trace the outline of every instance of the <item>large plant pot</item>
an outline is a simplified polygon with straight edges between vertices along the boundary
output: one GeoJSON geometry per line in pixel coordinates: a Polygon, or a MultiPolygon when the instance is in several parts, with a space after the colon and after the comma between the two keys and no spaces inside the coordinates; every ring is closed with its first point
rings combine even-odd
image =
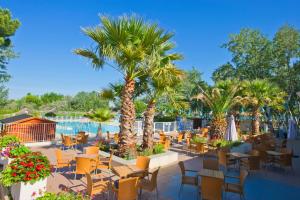
{"type": "Polygon", "coordinates": [[[0,157],[0,165],[2,165],[2,170],[4,170],[8,164],[10,164],[13,160],[13,159],[5,157],[0,157]]]}
{"type": "Polygon", "coordinates": [[[44,192],[45,194],[47,183],[47,178],[44,179],[36,182],[34,184],[26,183],[23,182],[15,184],[11,186],[11,192],[13,200],[32,200],[37,198],[38,197],[43,196],[44,192]]]}

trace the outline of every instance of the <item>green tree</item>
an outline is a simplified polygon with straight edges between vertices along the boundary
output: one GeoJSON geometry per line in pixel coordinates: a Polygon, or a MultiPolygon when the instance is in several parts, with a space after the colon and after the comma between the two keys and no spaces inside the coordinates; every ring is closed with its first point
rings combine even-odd
{"type": "Polygon", "coordinates": [[[48,104],[53,102],[62,100],[64,96],[63,95],[52,92],[48,93],[46,93],[42,95],[41,96],[40,98],[43,103],[44,104],[48,104]]]}
{"type": "Polygon", "coordinates": [[[246,81],[244,82],[242,87],[243,87],[242,93],[243,95],[243,100],[244,104],[251,106],[252,110],[252,133],[255,134],[259,133],[260,121],[260,109],[264,106],[275,107],[273,108],[279,109],[283,106],[284,100],[284,98],[286,95],[279,87],[267,80],[260,80],[256,79],[258,80],[246,81]]]}
{"type": "Polygon", "coordinates": [[[236,79],[236,70],[233,65],[229,62],[223,65],[222,65],[213,72],[212,77],[212,78],[215,83],[219,81],[230,79],[236,79]]]}
{"type": "Polygon", "coordinates": [[[204,104],[208,106],[212,112],[211,128],[210,131],[213,137],[223,138],[226,130],[227,124],[226,115],[232,107],[241,102],[241,97],[237,95],[240,90],[239,84],[234,80],[228,80],[224,81],[217,82],[215,86],[206,90],[206,91],[202,90],[195,98],[201,100],[204,104]]]}
{"type": "Polygon", "coordinates": [[[0,8],[0,104],[3,106],[7,99],[8,94],[8,90],[4,87],[4,83],[8,81],[10,77],[10,76],[7,72],[7,65],[10,59],[17,57],[13,50],[12,41],[11,43],[11,38],[19,27],[20,23],[17,19],[13,19],[9,10],[0,8]]]}
{"type": "MultiPolygon", "coordinates": [[[[232,60],[232,64],[236,70],[236,76],[235,78],[243,80],[246,79],[252,80],[258,78],[262,79],[271,77],[272,67],[272,46],[270,41],[260,32],[256,30],[248,29],[242,29],[239,34],[234,34],[230,35],[229,41],[222,46],[231,52],[233,57],[232,60]]],[[[226,80],[226,76],[224,77],[218,77],[218,79],[226,80]]],[[[226,69],[232,70],[231,66],[228,69],[228,63],[226,69]]],[[[226,73],[222,75],[228,75],[226,73]]]]}
{"type": "Polygon", "coordinates": [[[95,42],[96,47],[91,49],[79,49],[75,50],[76,54],[83,56],[91,60],[93,66],[97,69],[99,69],[106,65],[114,68],[122,74],[124,79],[124,85],[121,96],[121,112],[119,140],[119,154],[123,157],[128,149],[134,150],[136,142],[136,134],[134,133],[135,111],[133,100],[136,79],[144,74],[144,68],[143,63],[153,52],[158,47],[169,44],[169,39],[174,35],[167,33],[155,24],[150,24],[145,22],[140,18],[134,16],[128,17],[121,17],[117,19],[113,19],[103,16],[101,18],[101,26],[91,28],[87,28],[82,31],[95,42]]]}
{"type": "Polygon", "coordinates": [[[291,108],[295,105],[297,97],[296,92],[300,90],[299,62],[300,60],[300,34],[299,30],[298,30],[293,27],[289,25],[284,25],[277,31],[273,40],[273,46],[274,68],[275,76],[273,79],[278,85],[280,87],[285,91],[286,91],[288,95],[287,102],[289,106],[290,113],[293,112],[291,108]]]}

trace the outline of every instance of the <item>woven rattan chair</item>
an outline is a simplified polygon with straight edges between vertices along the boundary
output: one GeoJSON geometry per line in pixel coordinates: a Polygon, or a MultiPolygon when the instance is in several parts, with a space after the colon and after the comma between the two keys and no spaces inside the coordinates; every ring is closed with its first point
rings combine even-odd
{"type": "Polygon", "coordinates": [[[85,150],[85,154],[92,155],[98,155],[99,153],[99,147],[95,146],[88,146],[90,147],[86,147],[85,150]]]}
{"type": "Polygon", "coordinates": [[[234,178],[239,179],[239,182],[237,183],[226,183],[225,181],[225,192],[229,192],[236,193],[240,195],[240,199],[245,199],[244,192],[244,185],[246,178],[248,174],[249,173],[245,170],[243,168],[240,172],[240,176],[239,177],[229,176],[225,176],[225,178],[234,178]]]}
{"type": "Polygon", "coordinates": [[[219,150],[218,153],[218,160],[219,166],[221,166],[225,168],[226,171],[230,166],[234,166],[236,162],[227,155],[228,151],[224,150],[219,150]]]}
{"type": "Polygon", "coordinates": [[[241,166],[244,167],[249,170],[259,170],[260,168],[260,162],[259,151],[255,150],[253,150],[248,154],[252,155],[250,157],[241,159],[240,162],[241,166]]]}
{"type": "Polygon", "coordinates": [[[213,159],[204,159],[203,162],[203,167],[204,169],[219,170],[219,164],[217,160],[213,159]]]}
{"type": "Polygon", "coordinates": [[[134,200],[138,199],[138,187],[139,183],[138,182],[139,178],[137,177],[130,177],[132,178],[120,179],[118,182],[117,186],[115,185],[112,186],[112,190],[117,197],[118,200],[134,200]]]}
{"type": "Polygon", "coordinates": [[[223,179],[221,179],[210,177],[201,177],[201,195],[200,195],[202,200],[222,200],[222,199],[223,179]]]}
{"type": "Polygon", "coordinates": [[[197,174],[193,176],[191,175],[187,175],[186,172],[190,172],[197,173],[197,171],[193,170],[191,170],[185,169],[184,163],[181,161],[178,163],[181,171],[182,176],[181,180],[181,184],[179,192],[179,197],[180,195],[184,185],[189,185],[196,186],[198,190],[199,189],[198,184],[198,178],[197,174]]]}
{"type": "Polygon", "coordinates": [[[74,173],[74,179],[76,179],[76,175],[78,174],[83,175],[87,173],[89,173],[95,170],[96,168],[96,161],[92,159],[88,158],[80,157],[76,157],[76,167],[74,173]]]}
{"type": "Polygon", "coordinates": [[[56,168],[55,172],[58,170],[56,169],[61,169],[65,167],[69,167],[70,169],[71,165],[72,159],[68,159],[64,158],[62,150],[58,149],[55,149],[56,161],[57,162],[55,166],[56,168]]]}
{"type": "Polygon", "coordinates": [[[110,156],[105,158],[101,158],[101,156],[97,161],[97,169],[106,169],[110,170],[111,168],[113,155],[113,151],[111,151],[110,154],[110,156]]]}
{"type": "Polygon", "coordinates": [[[74,149],[74,146],[76,149],[77,142],[76,144],[76,140],[75,142],[70,136],[63,136],[64,140],[63,141],[63,149],[65,149],[65,147],[74,149]]]}
{"type": "Polygon", "coordinates": [[[86,173],[87,185],[87,195],[91,197],[96,194],[100,194],[98,193],[104,194],[106,191],[108,194],[108,199],[110,199],[109,196],[109,191],[110,181],[107,180],[105,181],[101,179],[96,181],[93,181],[92,176],[91,177],[90,173],[86,173]]]}
{"type": "Polygon", "coordinates": [[[293,168],[292,160],[293,154],[292,150],[286,148],[282,148],[281,150],[280,148],[280,153],[283,153],[283,155],[282,155],[278,158],[274,160],[274,163],[279,165],[281,168],[285,168],[290,167],[292,170],[293,168]]]}
{"type": "Polygon", "coordinates": [[[149,174],[151,174],[151,179],[149,180],[150,179],[145,179],[145,178],[140,180],[139,186],[140,190],[140,198],[141,200],[142,190],[150,191],[148,192],[154,192],[152,191],[156,190],[156,199],[158,199],[158,195],[157,182],[157,178],[159,170],[159,168],[154,171],[150,173],[149,171],[149,174]]]}

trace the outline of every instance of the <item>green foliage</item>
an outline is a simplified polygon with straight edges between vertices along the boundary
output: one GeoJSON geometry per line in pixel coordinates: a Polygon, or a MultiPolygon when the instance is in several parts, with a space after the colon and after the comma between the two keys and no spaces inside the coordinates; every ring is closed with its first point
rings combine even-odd
{"type": "Polygon", "coordinates": [[[236,70],[233,65],[229,62],[223,65],[222,65],[215,70],[212,75],[212,78],[214,82],[218,82],[223,80],[232,79],[230,80],[235,79],[237,78],[236,74],[236,70]]]}
{"type": "Polygon", "coordinates": [[[91,199],[83,194],[78,193],[78,194],[73,193],[69,192],[61,192],[57,194],[48,192],[47,192],[41,197],[39,197],[35,200],[87,200],[91,199]]]}
{"type": "Polygon", "coordinates": [[[191,143],[196,143],[194,144],[201,143],[206,143],[207,142],[207,138],[196,136],[191,139],[191,143]]]}
{"type": "Polygon", "coordinates": [[[19,138],[18,138],[15,136],[10,135],[6,135],[2,137],[0,137],[0,148],[9,147],[7,146],[12,145],[19,144],[20,142],[19,138]]]}
{"type": "Polygon", "coordinates": [[[107,108],[108,106],[108,101],[101,98],[97,92],[93,91],[94,92],[80,92],[75,95],[69,102],[69,105],[72,110],[83,111],[87,111],[103,108],[107,108]]]}
{"type": "Polygon", "coordinates": [[[159,154],[164,153],[164,145],[162,144],[155,144],[153,147],[153,153],[155,154],[159,154]]]}
{"type": "Polygon", "coordinates": [[[15,159],[8,165],[6,169],[1,172],[0,177],[0,182],[6,187],[8,187],[16,183],[23,182],[29,182],[32,184],[49,176],[51,172],[50,162],[49,161],[47,157],[42,155],[40,152],[32,152],[34,153],[29,153],[15,159]]]}
{"type": "Polygon", "coordinates": [[[153,155],[153,150],[148,148],[146,149],[145,149],[138,154],[141,156],[149,156],[153,155]]]}
{"type": "Polygon", "coordinates": [[[239,141],[229,141],[221,139],[217,139],[219,140],[215,140],[212,145],[216,147],[226,148],[230,148],[238,146],[241,144],[242,144],[242,142],[238,140],[239,141]]]}
{"type": "Polygon", "coordinates": [[[99,109],[95,110],[97,111],[93,111],[91,112],[86,114],[85,116],[95,121],[100,122],[104,122],[109,120],[113,118],[114,116],[109,109],[105,108],[101,108],[99,109]]]}
{"type": "Polygon", "coordinates": [[[136,111],[136,115],[138,118],[142,118],[143,116],[143,114],[147,107],[147,105],[144,101],[140,100],[135,100],[134,102],[136,111]]]}
{"type": "Polygon", "coordinates": [[[64,96],[63,95],[52,92],[48,93],[46,93],[42,95],[41,96],[40,98],[43,103],[43,104],[47,104],[58,101],[62,100],[64,96]]]}
{"type": "Polygon", "coordinates": [[[23,145],[20,145],[11,149],[9,155],[10,153],[9,157],[11,158],[15,158],[19,157],[23,155],[31,152],[31,150],[27,147],[23,145]]]}

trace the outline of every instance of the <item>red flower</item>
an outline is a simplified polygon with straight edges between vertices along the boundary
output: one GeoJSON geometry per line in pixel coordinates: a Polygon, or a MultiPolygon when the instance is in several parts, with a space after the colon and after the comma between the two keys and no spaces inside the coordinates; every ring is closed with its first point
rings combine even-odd
{"type": "Polygon", "coordinates": [[[16,177],[17,175],[14,171],[12,174],[13,177],[16,177]]]}

